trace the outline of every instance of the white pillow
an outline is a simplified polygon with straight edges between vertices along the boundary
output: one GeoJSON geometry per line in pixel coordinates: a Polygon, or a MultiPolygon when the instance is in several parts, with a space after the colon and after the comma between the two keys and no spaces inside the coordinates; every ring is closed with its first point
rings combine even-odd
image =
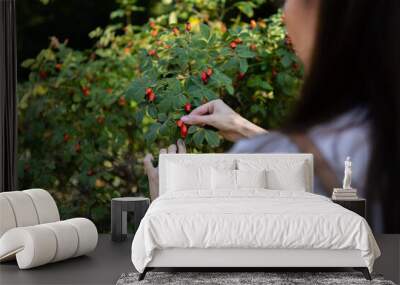
{"type": "Polygon", "coordinates": [[[212,181],[213,181],[212,185],[213,189],[217,191],[220,190],[227,190],[231,191],[237,189],[236,176],[236,170],[230,169],[217,169],[213,167],[212,170],[212,181]]]}
{"type": "Polygon", "coordinates": [[[283,170],[268,170],[267,173],[268,188],[274,190],[278,190],[301,191],[306,191],[307,184],[304,164],[302,165],[297,165],[296,167],[283,170]]]}
{"type": "Polygon", "coordinates": [[[267,172],[264,168],[263,170],[235,170],[236,174],[237,186],[239,188],[266,188],[268,187],[267,180],[267,172]]]}
{"type": "Polygon", "coordinates": [[[211,167],[205,166],[181,165],[173,163],[169,163],[167,171],[168,175],[167,180],[167,191],[175,191],[198,190],[212,190],[211,167]]]}
{"type": "Polygon", "coordinates": [[[270,160],[266,161],[261,159],[240,159],[237,161],[239,170],[255,170],[266,169],[267,188],[271,190],[305,191],[309,188],[308,184],[310,183],[307,178],[307,169],[308,165],[306,161],[302,160],[282,159],[270,160]]]}

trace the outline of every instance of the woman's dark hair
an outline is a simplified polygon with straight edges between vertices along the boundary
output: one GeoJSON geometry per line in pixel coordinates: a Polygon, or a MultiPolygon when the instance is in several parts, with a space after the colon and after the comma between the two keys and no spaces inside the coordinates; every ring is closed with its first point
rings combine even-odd
{"type": "MultiPolygon", "coordinates": [[[[347,111],[359,106],[365,106],[368,111],[368,118],[371,130],[371,150],[366,187],[368,204],[370,205],[375,201],[380,201],[383,210],[384,232],[389,233],[400,233],[400,190],[398,186],[400,182],[400,0],[349,0],[345,1],[331,0],[320,0],[319,21],[312,62],[304,82],[301,95],[292,115],[282,129],[288,133],[293,132],[305,131],[314,125],[328,121],[347,111]]],[[[371,206],[368,211],[371,215],[371,206]]]]}

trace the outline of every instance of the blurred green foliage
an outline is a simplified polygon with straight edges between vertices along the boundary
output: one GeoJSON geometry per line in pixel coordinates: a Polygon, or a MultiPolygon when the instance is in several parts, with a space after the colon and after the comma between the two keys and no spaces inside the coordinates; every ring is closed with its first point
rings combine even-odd
{"type": "Polygon", "coordinates": [[[280,12],[273,3],[264,0],[244,1],[162,0],[153,7],[153,15],[145,24],[137,25],[134,18],[147,10],[136,0],[116,0],[119,8],[111,13],[112,22],[108,26],[95,28],[89,35],[95,42],[94,47],[83,51],[71,48],[53,36],[49,45],[34,58],[25,60],[22,65],[30,71],[29,80],[18,85],[19,107],[19,188],[38,187],[48,189],[57,200],[63,217],[84,216],[91,218],[102,232],[109,231],[110,201],[112,197],[132,195],[148,195],[147,178],[143,171],[141,160],[147,151],[157,154],[158,148],[172,143],[179,137],[184,137],[190,152],[223,152],[231,145],[223,141],[215,131],[192,126],[184,136],[175,121],[185,113],[185,104],[189,103],[192,108],[212,99],[221,98],[246,118],[266,128],[278,127],[291,105],[301,83],[302,70],[286,37],[280,12]],[[265,13],[267,6],[271,12],[259,17],[261,9],[265,13]],[[145,94],[148,87],[152,90],[154,97],[145,94]],[[204,81],[204,72],[210,73],[204,81]]]}

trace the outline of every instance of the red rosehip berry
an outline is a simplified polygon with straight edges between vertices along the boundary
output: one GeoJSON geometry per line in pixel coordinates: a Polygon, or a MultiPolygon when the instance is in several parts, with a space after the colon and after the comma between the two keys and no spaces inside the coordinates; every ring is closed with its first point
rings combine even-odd
{"type": "Polygon", "coordinates": [[[90,94],[90,88],[86,86],[82,87],[82,92],[85,97],[88,97],[90,94]]]}
{"type": "Polygon", "coordinates": [[[125,48],[124,49],[124,54],[129,55],[131,52],[131,48],[127,47],[125,48]]]}
{"type": "Polygon", "coordinates": [[[271,72],[273,78],[275,78],[276,77],[278,73],[276,69],[274,67],[271,72]]]}
{"type": "Polygon", "coordinates": [[[236,39],[232,42],[235,42],[237,44],[241,44],[243,41],[239,38],[236,39]]]}
{"type": "Polygon", "coordinates": [[[105,118],[104,116],[98,116],[96,119],[97,123],[101,125],[104,124],[105,118]]]}
{"type": "Polygon", "coordinates": [[[127,105],[126,104],[126,100],[124,96],[121,96],[118,101],[118,105],[123,106],[127,105]]]}
{"type": "Polygon", "coordinates": [[[256,51],[257,49],[257,48],[256,44],[252,44],[251,43],[250,48],[252,51],[256,51]]]}
{"type": "Polygon", "coordinates": [[[48,75],[46,71],[42,70],[40,71],[39,72],[39,77],[44,80],[45,79],[49,76],[48,75]]]}
{"type": "Polygon", "coordinates": [[[233,41],[230,43],[231,50],[232,49],[236,49],[237,45],[237,43],[233,41]]]}
{"type": "Polygon", "coordinates": [[[66,133],[65,133],[63,138],[64,142],[68,142],[70,139],[70,135],[66,133]]]}
{"type": "Polygon", "coordinates": [[[151,32],[151,36],[154,37],[156,37],[158,34],[158,30],[157,29],[153,29],[151,32]]]}
{"type": "Polygon", "coordinates": [[[107,88],[106,91],[108,94],[112,94],[113,90],[112,88],[107,88]]]}
{"type": "Polygon", "coordinates": [[[243,80],[245,76],[245,73],[239,72],[237,75],[237,80],[243,80]]]}
{"type": "Polygon", "coordinates": [[[154,92],[150,93],[148,96],[148,100],[149,102],[153,102],[156,98],[156,96],[154,92]]]}
{"type": "Polygon", "coordinates": [[[214,73],[213,72],[212,68],[209,67],[206,72],[207,76],[210,77],[212,77],[210,76],[214,73]]]}
{"type": "Polygon", "coordinates": [[[187,135],[188,129],[186,125],[184,124],[183,123],[180,129],[180,133],[182,138],[185,138],[187,135]]]}
{"type": "Polygon", "coordinates": [[[76,143],[78,144],[75,144],[74,149],[75,147],[75,150],[78,154],[81,150],[81,146],[80,143],[76,143]]]}
{"type": "Polygon", "coordinates": [[[149,56],[156,56],[157,53],[155,49],[151,49],[153,50],[149,50],[148,53],[149,56]]]}
{"type": "Polygon", "coordinates": [[[251,29],[255,29],[257,26],[257,22],[253,19],[250,21],[250,25],[251,29]]]}
{"type": "Polygon", "coordinates": [[[180,128],[182,127],[183,123],[183,121],[179,119],[179,120],[176,121],[176,125],[180,128]]]}
{"type": "Polygon", "coordinates": [[[203,84],[207,84],[208,82],[208,78],[207,73],[203,71],[201,74],[201,79],[203,82],[203,84]]]}
{"type": "Polygon", "coordinates": [[[149,96],[152,92],[153,94],[153,92],[152,88],[146,88],[145,94],[147,95],[145,96],[149,96]]]}
{"type": "Polygon", "coordinates": [[[185,30],[188,32],[190,32],[192,28],[192,26],[190,22],[187,22],[185,26],[185,30]]]}
{"type": "Polygon", "coordinates": [[[150,27],[154,29],[156,26],[155,22],[154,21],[150,21],[149,24],[150,27]]]}
{"type": "Polygon", "coordinates": [[[184,105],[184,109],[188,114],[190,112],[192,107],[190,103],[189,102],[184,105]]]}
{"type": "Polygon", "coordinates": [[[176,27],[175,26],[172,30],[172,31],[175,36],[179,36],[180,32],[178,28],[176,27]]]}
{"type": "Polygon", "coordinates": [[[63,64],[59,63],[55,65],[55,68],[58,72],[61,71],[62,67],[62,65],[63,64]]]}

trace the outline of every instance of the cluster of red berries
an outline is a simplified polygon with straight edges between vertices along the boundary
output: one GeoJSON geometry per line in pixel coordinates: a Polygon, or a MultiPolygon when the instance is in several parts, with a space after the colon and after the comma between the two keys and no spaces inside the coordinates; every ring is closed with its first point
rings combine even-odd
{"type": "Polygon", "coordinates": [[[149,24],[149,25],[151,28],[152,29],[150,34],[151,34],[152,37],[156,37],[158,34],[158,30],[156,26],[156,23],[154,21],[150,21],[149,24]]]}
{"type": "Polygon", "coordinates": [[[184,124],[182,120],[178,120],[176,123],[177,125],[180,129],[180,133],[182,138],[185,138],[187,135],[188,129],[186,125],[184,124]]]}
{"type": "Polygon", "coordinates": [[[206,85],[207,84],[210,77],[212,76],[213,72],[212,68],[208,67],[206,71],[202,71],[201,75],[201,79],[204,85],[206,85]]]}
{"type": "Polygon", "coordinates": [[[147,88],[145,92],[145,94],[147,98],[147,99],[149,102],[153,102],[156,98],[156,96],[152,88],[147,88]]]}
{"type": "Polygon", "coordinates": [[[230,43],[230,47],[233,49],[236,49],[237,45],[242,43],[243,41],[239,38],[238,38],[234,40],[230,43]]]}

